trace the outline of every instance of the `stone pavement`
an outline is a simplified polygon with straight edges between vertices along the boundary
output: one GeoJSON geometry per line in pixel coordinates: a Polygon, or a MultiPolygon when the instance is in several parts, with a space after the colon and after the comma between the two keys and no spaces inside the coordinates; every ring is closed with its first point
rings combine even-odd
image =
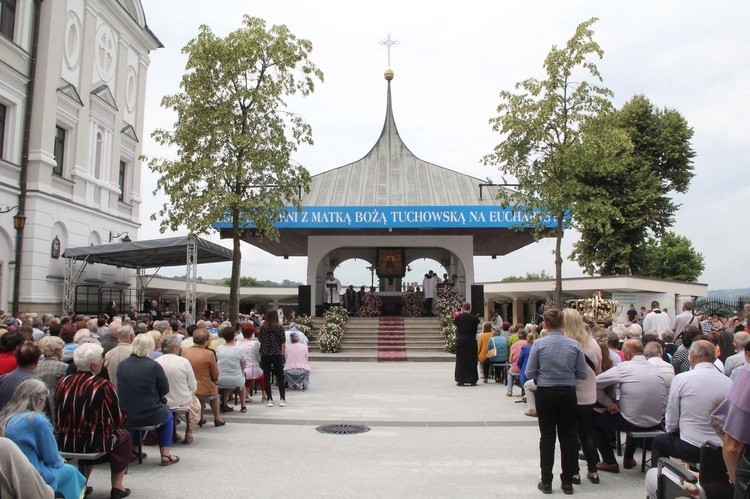
{"type": "MultiPolygon", "coordinates": [[[[260,394],[255,394],[246,414],[235,412],[226,414],[227,425],[216,429],[211,422],[195,431],[192,445],[176,444],[172,451],[182,459],[176,466],[160,467],[157,447],[146,447],[149,456],[142,465],[132,464],[124,480],[135,498],[347,497],[422,498],[543,497],[536,487],[539,477],[538,454],[538,427],[535,419],[524,416],[525,405],[505,396],[505,386],[492,382],[474,387],[457,387],[453,381],[453,363],[442,362],[375,363],[371,362],[318,362],[313,364],[309,391],[290,391],[287,396],[290,406],[269,408],[260,402],[260,394]],[[318,433],[316,426],[337,423],[365,424],[371,431],[355,435],[335,435],[318,433]]],[[[646,497],[640,467],[617,474],[602,474],[601,484],[595,486],[586,480],[575,488],[575,496],[606,499],[646,497]]],[[[92,499],[109,497],[109,471],[105,465],[95,468],[90,483],[95,489],[92,499]]],[[[553,495],[563,496],[558,479],[553,483],[553,495]]],[[[554,474],[560,475],[558,455],[554,474]]],[[[184,424],[177,429],[184,434],[184,424]]]]}

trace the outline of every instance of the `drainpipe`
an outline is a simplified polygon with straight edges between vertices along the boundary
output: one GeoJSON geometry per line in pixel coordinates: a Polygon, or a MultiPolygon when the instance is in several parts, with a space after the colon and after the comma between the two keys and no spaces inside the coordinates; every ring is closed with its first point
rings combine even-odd
{"type": "MultiPolygon", "coordinates": [[[[24,122],[24,128],[19,186],[20,190],[19,195],[17,217],[24,219],[27,190],[27,183],[30,140],[30,133],[36,71],[37,55],[39,39],[40,13],[42,0],[34,0],[34,9],[33,34],[29,72],[29,80],[27,84],[27,99],[24,122]]],[[[16,224],[16,233],[15,261],[12,312],[15,317],[19,314],[20,288],[23,250],[23,238],[24,224],[16,224]]]]}

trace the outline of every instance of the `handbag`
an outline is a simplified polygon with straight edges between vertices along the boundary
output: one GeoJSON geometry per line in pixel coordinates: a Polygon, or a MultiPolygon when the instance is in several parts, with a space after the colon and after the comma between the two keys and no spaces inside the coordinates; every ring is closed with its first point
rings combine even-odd
{"type": "Polygon", "coordinates": [[[494,338],[491,339],[493,347],[494,348],[488,349],[487,356],[487,358],[491,358],[497,356],[497,350],[495,346],[494,339],[494,338]]]}

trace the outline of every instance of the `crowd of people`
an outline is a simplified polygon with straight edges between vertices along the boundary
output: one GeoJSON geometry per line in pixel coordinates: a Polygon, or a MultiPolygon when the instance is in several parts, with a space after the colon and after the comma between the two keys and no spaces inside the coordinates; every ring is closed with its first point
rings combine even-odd
{"type": "MultiPolygon", "coordinates": [[[[586,479],[595,484],[600,484],[600,473],[620,473],[620,465],[615,456],[616,432],[658,431],[651,445],[651,468],[645,477],[648,497],[657,498],[657,464],[662,456],[695,465],[701,461],[701,448],[708,442],[723,447],[726,478],[703,486],[709,499],[747,497],[750,472],[750,351],[747,319],[695,316],[692,302],[685,302],[680,313],[673,319],[654,301],[650,311],[639,315],[631,306],[630,322],[602,328],[572,308],[559,309],[543,306],[539,324],[511,324],[502,320],[497,313],[477,332],[480,322],[466,302],[454,322],[457,337],[455,379],[458,385],[477,385],[480,374],[486,383],[491,366],[507,368],[507,397],[513,397],[517,385],[526,403],[525,415],[538,418],[540,434],[540,459],[541,479],[537,487],[545,494],[551,493],[556,440],[560,443],[562,492],[572,494],[582,478],[579,458],[586,463],[586,479]],[[498,347],[505,350],[498,356],[498,347]]],[[[627,470],[637,465],[634,455],[639,442],[627,437],[624,447],[622,466],[627,470]]]]}
{"type": "Polygon", "coordinates": [[[221,414],[235,410],[231,400],[239,398],[241,412],[246,412],[251,390],[257,382],[263,387],[262,399],[271,408],[274,404],[272,375],[278,387],[280,408],[288,405],[285,390],[288,379],[302,380],[301,389],[308,389],[310,373],[307,351],[307,338],[293,322],[285,332],[283,311],[274,309],[244,317],[235,325],[208,311],[197,324],[186,326],[176,314],[165,317],[154,300],[143,314],[134,314],[135,306],[122,316],[118,315],[113,302],[100,317],[21,314],[16,318],[1,312],[0,335],[0,445],[3,465],[2,496],[17,497],[17,487],[34,492],[33,497],[79,498],[93,491],[86,483],[95,465],[109,462],[111,478],[110,498],[127,497],[131,492],[123,483],[129,464],[149,457],[140,450],[143,443],[157,444],[161,466],[176,465],[181,459],[171,451],[174,442],[181,439],[175,429],[175,410],[186,409],[184,443],[191,444],[196,427],[205,424],[204,409],[210,406],[216,428],[227,424],[221,414]],[[102,454],[98,459],[83,462],[82,472],[65,462],[59,453],[102,454]],[[24,476],[15,476],[19,470],[27,470],[24,476]],[[142,429],[155,428],[147,433],[142,429]]]}

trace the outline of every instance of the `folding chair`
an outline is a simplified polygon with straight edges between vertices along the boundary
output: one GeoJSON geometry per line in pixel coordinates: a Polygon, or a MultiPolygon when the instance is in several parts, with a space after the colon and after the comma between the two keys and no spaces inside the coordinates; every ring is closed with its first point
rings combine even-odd
{"type": "Polygon", "coordinates": [[[289,389],[298,390],[306,390],[306,387],[304,385],[304,381],[307,373],[296,374],[286,371],[284,372],[286,385],[289,389]]]}

